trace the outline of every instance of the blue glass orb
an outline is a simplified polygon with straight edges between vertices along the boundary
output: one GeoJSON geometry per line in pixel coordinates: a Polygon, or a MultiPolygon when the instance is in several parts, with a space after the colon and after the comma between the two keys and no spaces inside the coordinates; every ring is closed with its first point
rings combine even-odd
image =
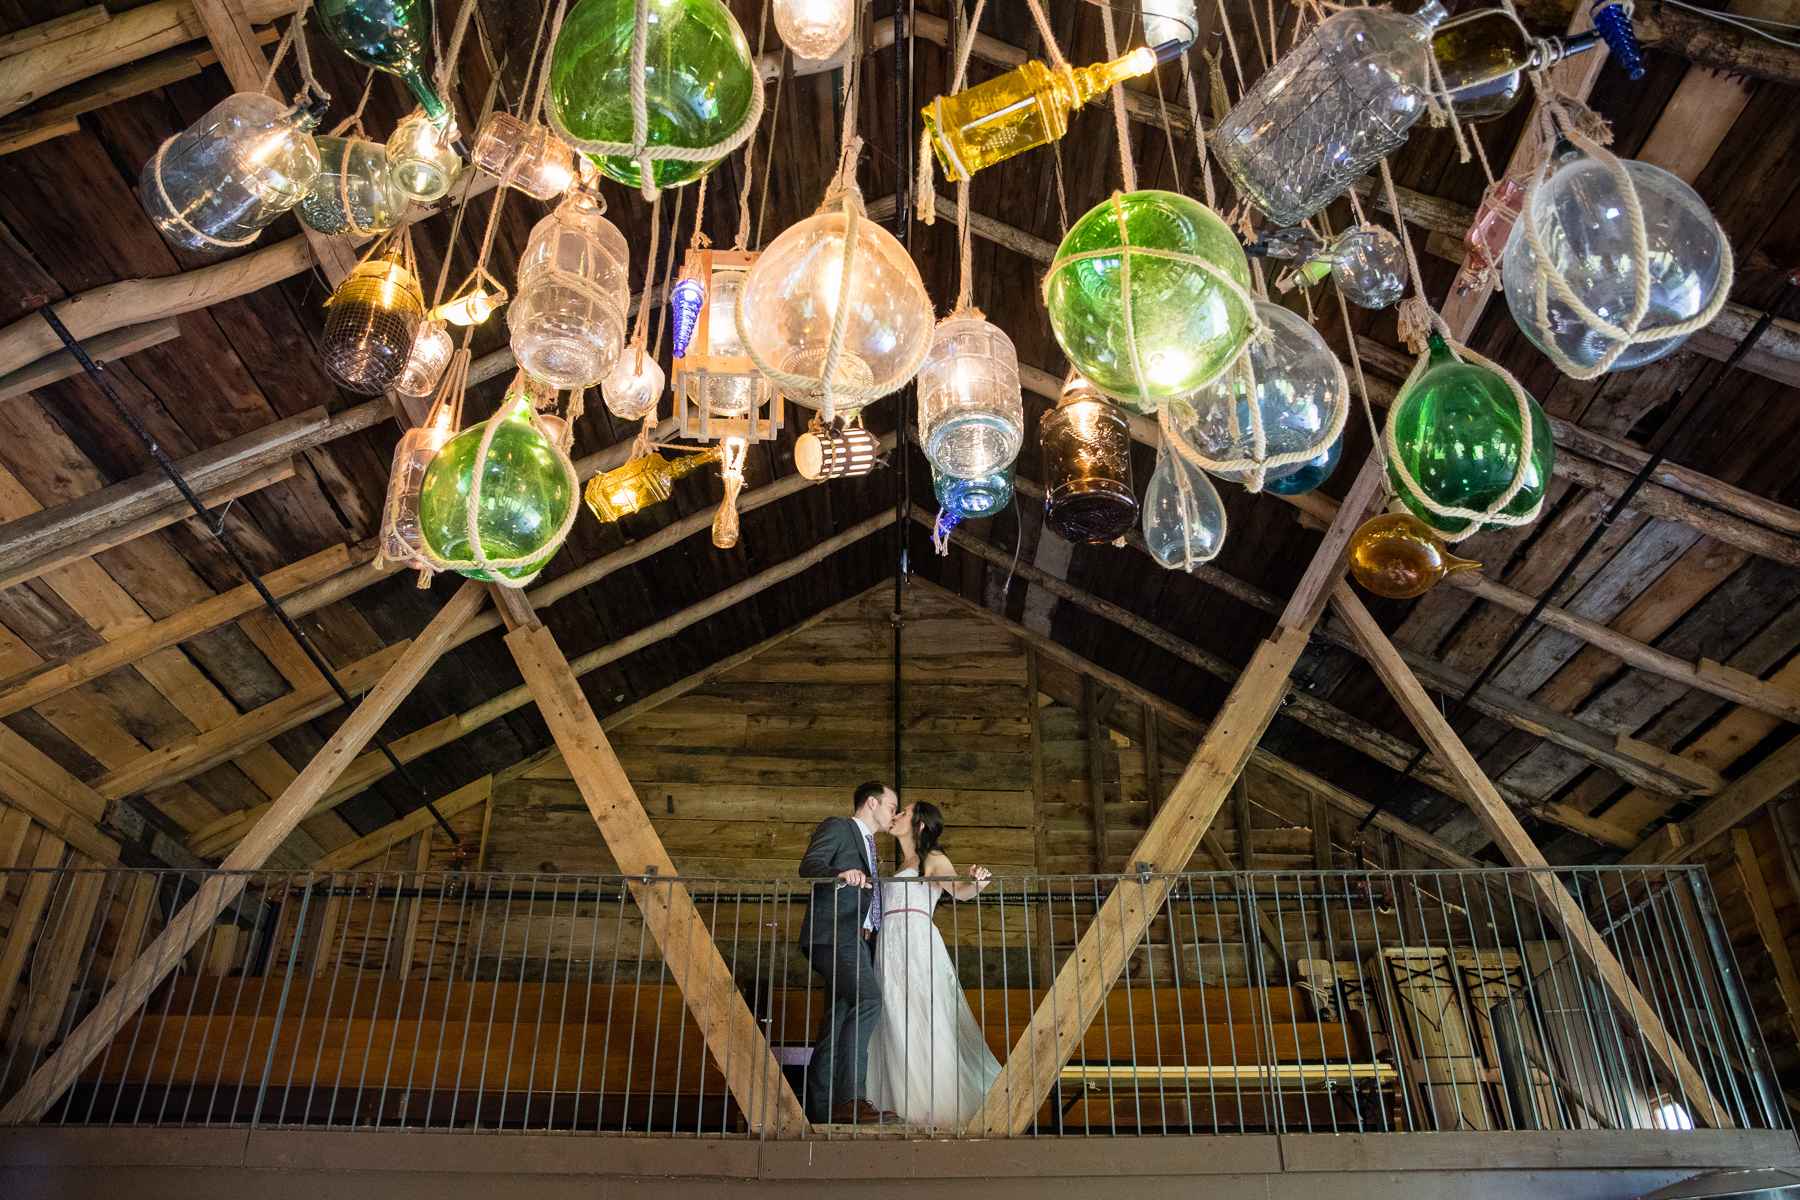
{"type": "Polygon", "coordinates": [[[961,519],[977,519],[994,515],[1007,505],[1013,497],[1012,470],[1010,465],[1001,471],[975,479],[962,479],[948,475],[934,467],[932,471],[934,493],[943,509],[961,519]]]}
{"type": "Polygon", "coordinates": [[[1314,490],[1332,475],[1342,455],[1343,439],[1341,434],[1321,455],[1303,464],[1294,473],[1265,482],[1264,490],[1282,495],[1299,495],[1314,490]]]}

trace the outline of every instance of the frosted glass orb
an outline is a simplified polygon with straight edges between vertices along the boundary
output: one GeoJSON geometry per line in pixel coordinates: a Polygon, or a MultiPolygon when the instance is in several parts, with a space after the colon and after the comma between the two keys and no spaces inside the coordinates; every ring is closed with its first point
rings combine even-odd
{"type": "Polygon", "coordinates": [[[918,382],[919,422],[923,447],[935,469],[955,478],[976,479],[999,471],[1014,460],[1023,439],[1024,412],[1014,345],[1003,331],[978,316],[949,318],[938,325],[918,382]]]}
{"type": "MultiPolygon", "coordinates": [[[[1302,317],[1280,306],[1258,301],[1256,311],[1268,329],[1268,338],[1250,343],[1249,367],[1264,434],[1264,453],[1257,455],[1251,422],[1249,389],[1236,369],[1171,408],[1179,436],[1210,461],[1266,459],[1283,454],[1309,452],[1309,459],[1325,452],[1340,431],[1351,401],[1342,368],[1326,343],[1302,317]]],[[[1308,464],[1304,459],[1265,469],[1263,484],[1297,473],[1308,464]]],[[[1252,482],[1253,471],[1214,471],[1230,482],[1252,482]]]]}
{"type": "Polygon", "coordinates": [[[1197,201],[1166,191],[1138,191],[1101,203],[1082,217],[1064,239],[1044,284],[1045,300],[1055,336],[1072,363],[1094,386],[1133,410],[1147,415],[1164,401],[1191,392],[1212,379],[1241,350],[1250,333],[1250,306],[1220,280],[1228,277],[1246,294],[1250,286],[1249,270],[1239,240],[1219,217],[1197,201]],[[1141,252],[1166,251],[1203,260],[1207,265],[1141,252]],[[1134,344],[1145,387],[1140,389],[1130,354],[1134,344]],[[1129,303],[1124,289],[1127,262],[1130,280],[1129,303]]]}
{"type": "MultiPolygon", "coordinates": [[[[1525,226],[1535,224],[1553,270],[1565,280],[1584,306],[1614,324],[1622,324],[1633,310],[1636,282],[1631,224],[1619,183],[1602,163],[1564,141],[1558,147],[1556,172],[1534,190],[1506,243],[1500,273],[1513,319],[1539,349],[1554,348],[1578,369],[1592,370],[1613,343],[1579,316],[1546,281],[1547,320],[1540,322],[1535,278],[1537,263],[1525,226]]],[[[1650,278],[1649,307],[1639,330],[1670,326],[1699,314],[1711,301],[1720,279],[1725,240],[1717,222],[1692,188],[1664,169],[1627,159],[1622,164],[1637,193],[1644,216],[1650,278]]],[[[1612,363],[1612,371],[1637,367],[1671,354],[1686,337],[1673,337],[1631,345],[1612,363]]]]}
{"type": "MultiPolygon", "coordinates": [[[[849,305],[841,351],[833,382],[868,386],[884,396],[908,382],[933,331],[934,313],[918,271],[904,247],[886,229],[864,217],[858,219],[855,248],[848,268],[843,260],[847,219],[842,212],[825,212],[803,220],[779,235],[746,274],[737,320],[740,336],[764,361],[787,373],[819,378],[825,362],[832,324],[840,303],[849,305]]],[[[819,389],[781,386],[784,395],[805,406],[818,407],[819,389]]],[[[848,416],[868,401],[833,395],[837,413],[848,416]]]]}
{"type": "Polygon", "coordinates": [[[855,0],[774,0],[773,15],[777,30],[783,42],[797,57],[816,60],[828,59],[842,44],[851,31],[855,0]]]}
{"type": "Polygon", "coordinates": [[[617,417],[627,420],[641,420],[658,408],[667,376],[654,357],[647,353],[640,357],[634,349],[628,348],[620,356],[601,384],[603,399],[608,410],[617,417]]]}
{"type": "Polygon", "coordinates": [[[1167,447],[1162,447],[1143,505],[1142,532],[1151,554],[1166,568],[1183,569],[1214,557],[1221,551],[1226,531],[1226,516],[1220,499],[1207,474],[1167,447]],[[1184,477],[1187,484],[1185,495],[1181,482],[1184,477]]]}

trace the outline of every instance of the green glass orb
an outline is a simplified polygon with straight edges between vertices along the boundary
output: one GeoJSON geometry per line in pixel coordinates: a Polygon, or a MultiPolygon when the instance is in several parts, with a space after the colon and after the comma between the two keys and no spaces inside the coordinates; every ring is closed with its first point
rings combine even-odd
{"type": "MultiPolygon", "coordinates": [[[[1427,370],[1397,398],[1390,413],[1398,453],[1419,486],[1438,504],[1483,511],[1511,485],[1520,456],[1523,428],[1517,402],[1506,380],[1488,368],[1457,361],[1442,338],[1432,335],[1427,370]]],[[[1502,512],[1515,517],[1528,513],[1540,502],[1552,473],[1555,450],[1552,431],[1540,406],[1527,396],[1531,418],[1532,454],[1525,466],[1525,484],[1502,512]]],[[[1444,534],[1461,534],[1471,522],[1434,513],[1401,480],[1391,461],[1387,472],[1400,498],[1420,518],[1444,534]]],[[[1480,531],[1504,528],[1500,523],[1488,522],[1480,531]]]]}
{"type": "MultiPolygon", "coordinates": [[[[505,417],[490,446],[483,470],[477,532],[488,559],[524,558],[560,542],[561,530],[576,499],[566,455],[532,426],[522,407],[505,417]]],[[[467,503],[475,460],[485,428],[486,423],[467,429],[449,441],[430,463],[422,479],[419,506],[421,533],[427,545],[439,558],[454,564],[473,561],[467,526],[467,503]]],[[[528,579],[542,569],[550,554],[532,565],[487,570],[457,568],[465,577],[485,581],[528,579]]]]}
{"type": "Polygon", "coordinates": [[[435,126],[442,128],[453,116],[427,76],[430,64],[434,15],[431,0],[318,0],[315,9],[326,36],[355,62],[396,75],[406,83],[435,126]]]}
{"type": "Polygon", "coordinates": [[[1180,194],[1153,190],[1135,192],[1101,203],[1082,217],[1064,238],[1045,283],[1045,299],[1055,336],[1070,360],[1090,382],[1127,407],[1147,416],[1166,399],[1191,393],[1214,377],[1244,346],[1251,328],[1251,308],[1219,280],[1222,273],[1248,294],[1251,276],[1240,243],[1228,226],[1205,206],[1180,194]],[[1172,252],[1202,260],[1211,267],[1150,254],[1141,250],[1172,252]],[[1073,255],[1117,249],[1128,243],[1133,250],[1068,261],[1073,255]],[[1140,389],[1130,358],[1133,340],[1145,383],[1140,389]],[[1129,269],[1130,338],[1127,334],[1125,283],[1127,265],[1129,269]]]}
{"type": "MultiPolygon", "coordinates": [[[[699,147],[720,143],[741,126],[751,108],[753,89],[761,86],[746,39],[732,14],[720,0],[651,0],[648,19],[645,82],[649,145],[699,147]]],[[[564,129],[581,140],[631,143],[633,132],[630,92],[631,45],[636,11],[633,0],[580,0],[565,20],[552,53],[550,102],[564,129]]],[[[723,160],[696,162],[665,159],[653,163],[653,182],[659,187],[675,187],[702,177],[723,160]]],[[[621,156],[591,156],[605,175],[630,186],[640,185],[639,164],[621,156]]]]}

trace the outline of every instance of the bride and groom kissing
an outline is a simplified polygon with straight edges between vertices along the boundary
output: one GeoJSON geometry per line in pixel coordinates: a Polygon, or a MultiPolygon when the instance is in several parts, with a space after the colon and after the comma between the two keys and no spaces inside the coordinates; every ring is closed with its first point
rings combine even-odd
{"type": "Polygon", "coordinates": [[[972,867],[966,880],[952,880],[956,870],[938,844],[944,826],[940,809],[922,800],[900,809],[896,792],[877,781],[856,788],[852,816],[827,818],[815,828],[799,870],[803,878],[816,879],[801,928],[800,950],[826,982],[826,1008],[806,1074],[805,1112],[812,1123],[878,1123],[889,1121],[960,1127],[974,1115],[1000,1068],[971,1013],[932,912],[941,894],[970,901],[991,882],[986,868],[972,867]],[[875,833],[891,834],[902,853],[901,867],[884,879],[875,833]]]}

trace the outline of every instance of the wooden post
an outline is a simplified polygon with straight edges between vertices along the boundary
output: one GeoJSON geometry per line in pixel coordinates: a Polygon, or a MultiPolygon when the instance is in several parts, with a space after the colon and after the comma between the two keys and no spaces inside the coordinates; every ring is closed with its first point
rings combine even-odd
{"type": "MultiPolygon", "coordinates": [[[[406,901],[403,918],[398,922],[400,931],[388,949],[387,974],[390,979],[404,981],[409,976],[414,958],[414,949],[422,902],[421,896],[416,895],[406,901]]],[[[405,863],[412,873],[400,875],[402,887],[409,886],[416,889],[424,887],[424,872],[428,864],[433,828],[427,827],[412,835],[406,848],[405,863]]]]}
{"type": "Polygon", "coordinates": [[[1232,789],[1232,800],[1234,823],[1238,840],[1240,869],[1247,872],[1256,870],[1253,831],[1249,794],[1245,781],[1240,774],[1232,789]]]}
{"type": "Polygon", "coordinates": [[[1105,809],[1105,748],[1098,710],[1098,690],[1092,676],[1082,675],[1082,710],[1085,723],[1087,758],[1088,790],[1095,849],[1095,874],[1107,874],[1109,863],[1105,809]]]}
{"type": "Polygon", "coordinates": [[[1704,1078],[1667,1031],[1654,1008],[1645,1000],[1577,902],[1548,869],[1548,863],[1465,746],[1347,583],[1340,582],[1332,596],[1334,606],[1368,652],[1367,657],[1421,736],[1462,785],[1465,800],[1511,865],[1532,869],[1529,883],[1542,909],[1592,976],[1598,981],[1623,1020],[1637,1025],[1644,1046],[1660,1070],[1675,1079],[1686,1095],[1697,1119],[1720,1128],[1731,1126],[1730,1119],[1713,1100],[1704,1078]]]}
{"type": "Polygon", "coordinates": [[[708,1048],[754,1134],[795,1139],[807,1131],[807,1121],[765,1038],[641,805],[569,665],[548,628],[535,620],[512,630],[505,639],[620,870],[637,875],[626,882],[708,1048]]]}
{"type": "Polygon", "coordinates": [[[1160,752],[1156,713],[1150,706],[1140,706],[1142,721],[1142,742],[1145,759],[1146,797],[1150,819],[1154,819],[1162,803],[1163,791],[1160,752]]]}
{"type": "Polygon", "coordinates": [[[132,966],[116,986],[0,1112],[0,1124],[24,1124],[36,1120],[108,1044],[120,1026],[241,893],[247,881],[243,872],[260,868],[429,669],[453,634],[485,601],[482,585],[466,582],[233,851],[132,966]]]}
{"type": "MultiPolygon", "coordinates": [[[[1169,797],[1128,861],[1149,863],[1153,871],[1180,872],[1191,857],[1289,690],[1289,676],[1329,598],[1332,582],[1341,579],[1350,538],[1375,500],[1383,471],[1373,455],[1363,465],[1274,632],[1255,651],[1169,797]]],[[[1117,889],[1108,897],[1013,1049],[970,1126],[988,1136],[1017,1136],[1027,1129],[1169,893],[1169,874],[1117,889]]]]}
{"type": "Polygon", "coordinates": [[[1308,789],[1309,820],[1312,830],[1312,838],[1315,869],[1326,872],[1334,869],[1335,862],[1332,850],[1328,803],[1325,797],[1315,789],[1308,789]]]}
{"type": "Polygon", "coordinates": [[[1735,863],[1742,879],[1745,895],[1759,936],[1775,969],[1778,989],[1790,1028],[1800,1038],[1800,978],[1787,945],[1785,933],[1777,919],[1751,836],[1745,829],[1732,829],[1731,834],[1735,863]]]}

